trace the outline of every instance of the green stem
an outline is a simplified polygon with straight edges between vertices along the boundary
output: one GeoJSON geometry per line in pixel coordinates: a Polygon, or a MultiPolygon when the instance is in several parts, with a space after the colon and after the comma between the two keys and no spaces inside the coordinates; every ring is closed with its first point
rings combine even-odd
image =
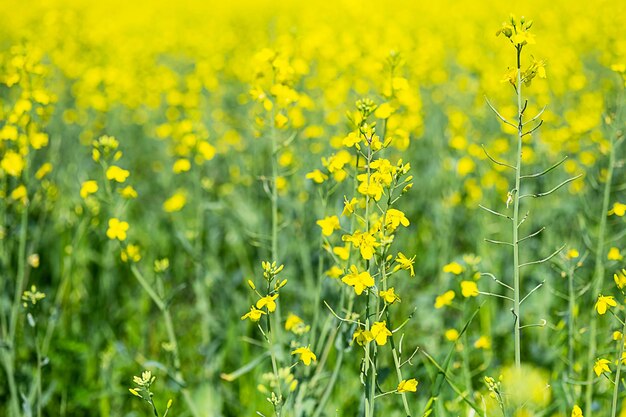
{"type": "Polygon", "coordinates": [[[515,365],[518,370],[521,366],[521,339],[520,330],[521,326],[520,307],[520,291],[519,250],[519,241],[518,235],[519,225],[519,203],[521,176],[521,167],[523,124],[522,125],[523,114],[521,89],[522,85],[521,78],[521,54],[522,46],[517,46],[517,90],[518,118],[518,125],[516,165],[515,179],[513,224],[512,231],[513,254],[514,284],[514,304],[513,313],[515,317],[514,330],[515,358],[515,365]]]}
{"type": "MultiPolygon", "coordinates": [[[[604,258],[606,225],[615,161],[614,139],[612,135],[610,139],[609,161],[603,197],[600,221],[595,257],[595,265],[591,295],[596,298],[602,287],[604,272],[605,274],[604,258]]],[[[593,365],[597,351],[597,314],[592,314],[589,332],[589,344],[587,360],[588,366],[587,373],[585,397],[585,415],[591,417],[592,413],[593,389],[593,382],[594,378],[593,365]]]]}
{"type": "Polygon", "coordinates": [[[611,417],[615,417],[617,412],[617,402],[619,390],[620,383],[621,383],[620,379],[621,369],[623,361],[622,356],[624,352],[624,345],[626,342],[624,335],[626,332],[626,318],[625,318],[622,330],[622,336],[620,340],[620,345],[619,354],[617,360],[617,366],[615,375],[613,395],[612,400],[611,417]]]}

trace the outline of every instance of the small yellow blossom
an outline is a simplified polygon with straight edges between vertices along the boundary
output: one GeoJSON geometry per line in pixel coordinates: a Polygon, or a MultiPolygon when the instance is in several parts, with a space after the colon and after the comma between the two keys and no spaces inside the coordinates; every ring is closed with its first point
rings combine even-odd
{"type": "Polygon", "coordinates": [[[388,209],[385,218],[385,226],[388,230],[393,232],[399,225],[403,226],[408,227],[410,223],[403,212],[399,210],[395,209],[388,209]]]}
{"type": "Polygon", "coordinates": [[[598,359],[595,363],[593,367],[593,369],[597,376],[599,376],[603,373],[606,372],[611,373],[611,371],[609,367],[610,361],[606,359],[598,359]]]}
{"type": "Polygon", "coordinates": [[[597,301],[595,305],[595,308],[600,315],[604,315],[610,307],[615,307],[617,304],[613,296],[607,296],[599,295],[597,301]]]}
{"type": "Polygon", "coordinates": [[[617,341],[622,339],[623,338],[623,334],[619,331],[614,331],[612,337],[614,341],[617,341]]]}
{"type": "Polygon", "coordinates": [[[382,321],[383,322],[376,322],[372,324],[370,331],[372,337],[376,342],[379,346],[386,345],[388,337],[392,336],[392,334],[387,327],[386,322],[382,321]]]}
{"type": "Polygon", "coordinates": [[[355,207],[359,201],[357,198],[352,198],[351,200],[347,200],[347,199],[344,195],[344,207],[342,213],[342,215],[348,217],[355,212],[355,207]]]}
{"type": "Polygon", "coordinates": [[[371,276],[368,271],[364,271],[359,273],[357,268],[355,265],[351,265],[350,269],[350,273],[343,277],[341,281],[348,285],[353,287],[357,295],[361,295],[365,289],[374,286],[374,280],[371,276]]]}
{"type": "Polygon", "coordinates": [[[189,171],[191,168],[191,164],[189,160],[187,159],[182,158],[175,161],[172,167],[172,171],[177,174],[180,173],[189,171]]]}
{"type": "Polygon", "coordinates": [[[93,180],[87,180],[89,181],[84,181],[81,186],[80,193],[81,198],[85,199],[89,195],[97,192],[99,188],[97,182],[93,180]]]}
{"type": "Polygon", "coordinates": [[[626,204],[624,204],[619,202],[615,202],[612,209],[608,212],[609,215],[613,215],[613,214],[619,217],[623,217],[626,213],[626,204]]]}
{"type": "Polygon", "coordinates": [[[309,347],[300,347],[291,352],[292,355],[296,355],[296,354],[300,355],[300,360],[304,363],[305,367],[310,365],[312,361],[316,361],[316,355],[311,351],[309,347]]]}
{"type": "Polygon", "coordinates": [[[22,184],[17,187],[11,192],[10,197],[12,200],[21,202],[22,204],[26,204],[26,203],[28,199],[28,195],[26,187],[22,184]]]}
{"type": "Polygon", "coordinates": [[[443,272],[450,273],[457,275],[460,275],[464,270],[463,266],[462,266],[456,262],[451,262],[443,267],[443,272]]]}
{"type": "Polygon", "coordinates": [[[311,180],[316,183],[319,184],[323,183],[324,181],[328,179],[328,176],[320,171],[319,169],[315,169],[315,170],[306,174],[306,178],[311,180]]]}
{"type": "Polygon", "coordinates": [[[455,297],[455,292],[452,290],[448,290],[450,291],[447,291],[443,294],[436,297],[434,305],[436,309],[439,309],[445,306],[447,306],[451,305],[452,301],[455,297]]]}
{"type": "Polygon", "coordinates": [[[339,257],[342,261],[346,261],[349,259],[350,253],[350,245],[348,244],[344,246],[338,246],[333,248],[333,253],[339,257]]]}
{"type": "Polygon", "coordinates": [[[459,337],[459,332],[455,329],[447,329],[444,334],[445,338],[449,341],[456,341],[459,337]]]}
{"type": "Polygon", "coordinates": [[[263,311],[258,309],[253,306],[251,306],[251,310],[245,314],[241,317],[241,320],[249,319],[254,322],[258,321],[261,317],[262,315],[267,314],[263,311]]]}
{"type": "Polygon", "coordinates": [[[142,259],[141,258],[140,249],[138,245],[130,244],[125,248],[123,249],[120,256],[121,256],[121,260],[124,262],[128,262],[129,260],[133,262],[137,262],[142,259]]]}
{"type": "Polygon", "coordinates": [[[42,179],[48,174],[52,171],[53,167],[51,163],[47,162],[43,164],[42,164],[40,168],[36,171],[35,175],[36,179],[40,180],[42,179]]]}
{"type": "Polygon", "coordinates": [[[391,304],[395,303],[396,301],[400,302],[401,301],[399,296],[395,293],[394,287],[392,287],[387,290],[380,290],[379,295],[386,303],[391,304]]]}
{"type": "Polygon", "coordinates": [[[619,261],[623,259],[623,255],[621,253],[620,249],[616,247],[611,247],[608,253],[607,258],[609,260],[614,260],[619,261]]]}
{"type": "Polygon", "coordinates": [[[111,165],[106,171],[106,176],[108,180],[112,180],[121,183],[125,182],[129,175],[130,174],[128,170],[123,169],[115,165],[111,165]]]}
{"type": "Polygon", "coordinates": [[[581,409],[578,405],[574,405],[574,406],[571,413],[571,417],[584,417],[581,409]]]}
{"type": "Polygon", "coordinates": [[[321,227],[323,236],[331,236],[334,230],[339,230],[341,226],[340,225],[338,217],[335,215],[329,216],[319,220],[315,223],[321,227]]]}
{"type": "Polygon", "coordinates": [[[176,193],[166,200],[163,204],[163,210],[169,213],[180,211],[185,205],[187,200],[185,193],[181,191],[177,191],[176,193]]]}
{"type": "Polygon", "coordinates": [[[476,282],[472,281],[462,281],[461,284],[461,291],[463,296],[467,298],[471,297],[475,297],[479,295],[478,287],[477,286],[476,282]]]}
{"type": "Polygon", "coordinates": [[[285,330],[290,331],[297,335],[302,335],[310,330],[310,326],[305,324],[303,320],[298,316],[292,313],[290,313],[287,318],[285,324],[285,330]]]}
{"type": "Polygon", "coordinates": [[[344,273],[343,269],[338,266],[335,265],[325,272],[325,274],[331,278],[339,278],[344,273]]]}
{"type": "Polygon", "coordinates": [[[490,349],[491,347],[491,342],[489,338],[485,336],[480,336],[474,343],[474,347],[477,349],[490,349]]]}
{"type": "Polygon", "coordinates": [[[394,272],[400,269],[408,270],[410,271],[410,275],[411,277],[415,276],[414,268],[414,264],[416,256],[410,257],[412,258],[407,258],[403,253],[399,252],[395,260],[398,264],[394,269],[394,272]]]}
{"type": "Polygon", "coordinates": [[[121,241],[125,240],[127,236],[127,232],[129,228],[129,224],[125,221],[121,221],[116,218],[111,218],[108,222],[108,229],[106,233],[110,240],[117,239],[121,241]]]}
{"type": "Polygon", "coordinates": [[[137,198],[138,195],[136,191],[132,186],[129,185],[118,191],[123,198],[128,199],[132,199],[137,198]]]}
{"type": "Polygon", "coordinates": [[[371,233],[355,231],[352,235],[344,235],[342,238],[343,241],[351,242],[353,246],[360,249],[360,253],[363,259],[367,260],[371,259],[375,252],[375,249],[381,245],[376,241],[375,237],[371,233]]]}
{"type": "Polygon", "coordinates": [[[273,294],[275,295],[270,295],[263,297],[257,301],[256,306],[259,309],[266,307],[269,313],[270,312],[274,312],[276,308],[276,304],[275,300],[278,298],[279,294],[273,294]]]}
{"type": "Polygon", "coordinates": [[[411,378],[413,379],[399,381],[400,382],[397,387],[397,391],[398,393],[411,392],[416,392],[417,390],[418,382],[415,378],[411,378]]]}
{"type": "Polygon", "coordinates": [[[0,167],[9,175],[14,177],[18,177],[22,172],[25,166],[25,162],[23,157],[19,154],[9,149],[5,154],[0,163],[0,167]]]}
{"type": "Polygon", "coordinates": [[[626,285],[626,269],[623,269],[614,274],[614,280],[616,284],[619,289],[623,289],[626,285]]]}
{"type": "Polygon", "coordinates": [[[574,259],[579,257],[579,251],[576,249],[571,249],[567,251],[566,257],[569,259],[574,259]]]}

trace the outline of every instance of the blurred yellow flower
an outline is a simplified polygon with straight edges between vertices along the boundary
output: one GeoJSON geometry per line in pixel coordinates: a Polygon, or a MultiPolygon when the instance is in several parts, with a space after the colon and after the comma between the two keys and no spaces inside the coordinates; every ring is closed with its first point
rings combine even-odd
{"type": "Polygon", "coordinates": [[[443,267],[443,272],[450,273],[457,275],[461,274],[464,270],[464,269],[461,265],[456,262],[451,262],[443,267]]]}
{"type": "Polygon", "coordinates": [[[611,247],[608,252],[607,257],[608,260],[612,260],[619,261],[623,259],[623,255],[621,253],[620,249],[616,247],[611,247]]]}
{"type": "Polygon", "coordinates": [[[447,291],[443,294],[436,297],[434,305],[436,309],[439,309],[445,306],[449,306],[452,302],[452,301],[455,297],[455,295],[454,291],[450,290],[448,291],[447,291]]]}
{"type": "Polygon", "coordinates": [[[84,181],[81,186],[80,193],[81,198],[85,199],[86,198],[91,194],[96,193],[98,190],[98,185],[96,181],[94,180],[87,180],[89,181],[84,181]]]}
{"type": "Polygon", "coordinates": [[[108,238],[114,240],[112,239],[117,239],[121,241],[125,240],[127,236],[127,232],[129,228],[129,224],[125,221],[121,221],[116,218],[111,218],[108,222],[108,228],[106,233],[108,238]]]}
{"type": "Polygon", "coordinates": [[[187,199],[185,193],[181,191],[177,191],[176,193],[166,200],[163,204],[163,210],[169,213],[180,211],[186,204],[187,199]]]}
{"type": "Polygon", "coordinates": [[[341,226],[338,217],[335,215],[329,216],[319,220],[316,222],[318,226],[320,226],[322,230],[322,234],[325,236],[331,236],[334,230],[339,230],[341,226]]]}
{"type": "Polygon", "coordinates": [[[463,296],[467,298],[471,297],[475,297],[479,295],[478,287],[477,286],[476,282],[472,281],[462,281],[461,284],[461,291],[463,296]]]}
{"type": "Polygon", "coordinates": [[[125,182],[129,175],[130,174],[128,170],[125,170],[115,165],[111,165],[106,171],[106,176],[108,180],[113,180],[119,183],[121,183],[125,182]]]}

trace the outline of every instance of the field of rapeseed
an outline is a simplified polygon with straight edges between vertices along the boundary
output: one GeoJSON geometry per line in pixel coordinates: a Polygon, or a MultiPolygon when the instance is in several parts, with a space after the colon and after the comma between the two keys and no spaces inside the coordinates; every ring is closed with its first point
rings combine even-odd
{"type": "Polygon", "coordinates": [[[244,1],[239,2],[165,1],[6,0],[0,36],[0,417],[67,416],[484,417],[626,417],[626,141],[626,3],[615,1],[498,2],[244,1]]]}

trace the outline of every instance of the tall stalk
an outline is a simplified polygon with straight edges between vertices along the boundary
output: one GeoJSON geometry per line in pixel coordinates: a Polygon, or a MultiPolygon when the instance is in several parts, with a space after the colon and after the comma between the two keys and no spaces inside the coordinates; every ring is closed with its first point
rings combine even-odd
{"type": "Polygon", "coordinates": [[[522,143],[523,129],[523,115],[522,98],[521,55],[522,45],[516,46],[517,56],[517,84],[516,88],[517,94],[518,116],[518,124],[517,147],[515,177],[515,188],[513,192],[513,200],[514,208],[512,224],[512,231],[514,282],[514,302],[513,313],[515,317],[514,332],[515,356],[515,366],[519,369],[521,365],[521,337],[520,292],[519,250],[519,239],[518,235],[520,223],[519,220],[519,212],[521,173],[522,143]]]}

